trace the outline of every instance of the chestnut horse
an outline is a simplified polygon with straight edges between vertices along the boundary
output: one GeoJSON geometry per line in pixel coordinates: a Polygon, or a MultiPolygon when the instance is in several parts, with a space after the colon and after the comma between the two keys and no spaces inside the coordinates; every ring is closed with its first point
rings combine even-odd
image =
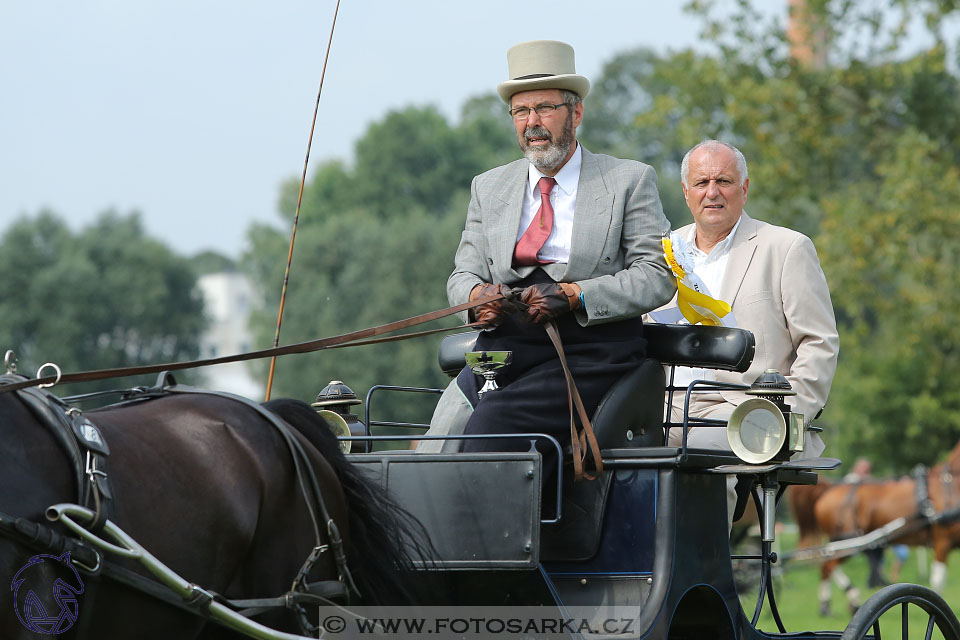
{"type": "MultiPolygon", "coordinates": [[[[302,570],[312,584],[325,584],[331,594],[343,576],[328,522],[309,513],[320,511],[318,496],[342,536],[347,568],[363,599],[350,602],[404,604],[415,600],[404,571],[412,567],[408,540],[422,540],[422,531],[342,456],[337,441],[312,409],[299,401],[274,401],[266,405],[280,420],[265,415],[254,403],[220,393],[173,393],[84,413],[110,447],[105,466],[109,481],[110,520],[181,577],[233,600],[277,597],[288,592],[302,570]],[[304,481],[296,466],[313,468],[316,482],[304,481]],[[318,551],[315,564],[304,563],[312,551],[318,551]]],[[[79,572],[65,561],[63,542],[74,538],[62,525],[44,519],[50,505],[77,502],[80,471],[74,463],[84,458],[17,392],[0,393],[0,571],[7,587],[0,588],[0,639],[17,640],[36,637],[36,628],[54,629],[65,638],[141,638],[146,640],[239,637],[203,616],[115,579],[116,573],[79,572]]],[[[298,610],[272,609],[257,620],[271,628],[304,635],[305,616],[316,618],[316,605],[304,605],[298,610]]],[[[140,564],[104,553],[104,561],[122,570],[148,576],[140,564]]]]}
{"type": "Polygon", "coordinates": [[[814,507],[817,501],[834,484],[821,478],[817,485],[796,485],[790,486],[786,493],[790,509],[798,529],[798,548],[814,547],[820,544],[823,534],[818,525],[814,513],[814,507]]]}
{"type": "MultiPolygon", "coordinates": [[[[814,512],[819,529],[834,540],[867,534],[901,517],[908,522],[902,533],[891,538],[888,542],[916,546],[933,546],[934,558],[930,573],[930,587],[941,593],[946,583],[948,553],[954,548],[960,547],[960,442],[950,452],[947,460],[929,470],[925,475],[928,503],[918,503],[918,481],[911,477],[882,482],[868,482],[849,485],[836,485],[824,493],[816,502],[814,512]],[[924,515],[933,515],[932,521],[925,520],[924,515]],[[952,516],[940,520],[943,513],[952,516]]],[[[830,593],[830,578],[843,560],[842,556],[826,560],[821,569],[821,610],[829,609],[830,593]]],[[[852,608],[859,606],[859,597],[855,589],[847,588],[848,602],[852,608]]]]}

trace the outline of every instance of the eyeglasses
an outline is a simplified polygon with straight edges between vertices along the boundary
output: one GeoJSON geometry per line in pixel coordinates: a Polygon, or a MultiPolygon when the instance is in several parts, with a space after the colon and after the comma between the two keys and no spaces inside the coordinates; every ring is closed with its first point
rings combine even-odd
{"type": "Polygon", "coordinates": [[[528,119],[531,111],[535,111],[538,116],[542,118],[553,114],[558,108],[571,105],[565,103],[557,104],[543,104],[532,107],[519,107],[511,109],[508,112],[514,119],[520,121],[528,119]]]}

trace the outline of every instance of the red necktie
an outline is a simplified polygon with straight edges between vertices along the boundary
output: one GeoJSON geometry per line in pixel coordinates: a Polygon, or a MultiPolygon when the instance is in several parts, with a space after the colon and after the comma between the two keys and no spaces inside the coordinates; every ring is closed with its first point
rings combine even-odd
{"type": "Polygon", "coordinates": [[[538,186],[541,194],[541,207],[516,245],[513,262],[514,266],[522,266],[546,264],[550,261],[542,261],[538,259],[538,253],[552,232],[554,221],[554,213],[550,198],[550,193],[557,180],[551,177],[544,177],[539,180],[538,186]]]}

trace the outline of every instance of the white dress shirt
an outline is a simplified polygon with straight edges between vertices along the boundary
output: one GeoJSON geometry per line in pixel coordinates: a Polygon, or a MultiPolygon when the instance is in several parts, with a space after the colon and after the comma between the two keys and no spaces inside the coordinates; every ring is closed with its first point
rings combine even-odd
{"type": "MultiPolygon", "coordinates": [[[[537,255],[540,260],[546,262],[567,263],[569,260],[572,237],[574,210],[582,163],[582,152],[579,142],[573,155],[554,177],[557,183],[551,191],[550,200],[554,210],[554,224],[550,235],[537,255]]],[[[546,176],[531,163],[529,166],[528,187],[525,191],[521,218],[517,236],[517,242],[521,238],[541,207],[541,196],[538,184],[541,178],[546,176]]]]}
{"type": "MultiPolygon", "coordinates": [[[[692,226],[685,239],[691,251],[694,263],[694,272],[703,282],[706,286],[710,296],[719,299],[719,294],[729,256],[733,238],[740,224],[741,217],[736,223],[727,236],[708,253],[703,252],[697,247],[695,226],[692,226]]],[[[700,379],[707,380],[712,379],[712,371],[704,368],[679,367],[675,368],[674,385],[681,387],[687,387],[692,381],[700,379]]],[[[684,318],[680,323],[688,324],[684,318]]]]}

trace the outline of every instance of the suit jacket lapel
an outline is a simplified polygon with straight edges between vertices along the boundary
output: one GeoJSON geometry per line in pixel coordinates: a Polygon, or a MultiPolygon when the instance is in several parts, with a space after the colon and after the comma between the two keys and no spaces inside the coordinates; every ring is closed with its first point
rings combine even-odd
{"type": "Polygon", "coordinates": [[[756,222],[743,211],[741,221],[733,240],[721,287],[720,298],[732,306],[738,293],[757,248],[756,240],[758,229],[756,222]]]}
{"type": "Polygon", "coordinates": [[[492,191],[500,201],[499,205],[494,211],[499,217],[499,222],[496,227],[495,235],[491,240],[491,248],[494,253],[493,257],[496,264],[505,265],[511,265],[521,218],[524,194],[527,186],[528,164],[525,160],[516,162],[514,167],[504,173],[499,183],[494,187],[492,191]]]}
{"type": "Polygon", "coordinates": [[[585,277],[594,271],[599,262],[611,221],[613,194],[608,193],[597,162],[593,154],[582,148],[582,163],[575,207],[571,243],[571,255],[570,260],[562,274],[558,274],[560,280],[566,281],[585,277]]]}

